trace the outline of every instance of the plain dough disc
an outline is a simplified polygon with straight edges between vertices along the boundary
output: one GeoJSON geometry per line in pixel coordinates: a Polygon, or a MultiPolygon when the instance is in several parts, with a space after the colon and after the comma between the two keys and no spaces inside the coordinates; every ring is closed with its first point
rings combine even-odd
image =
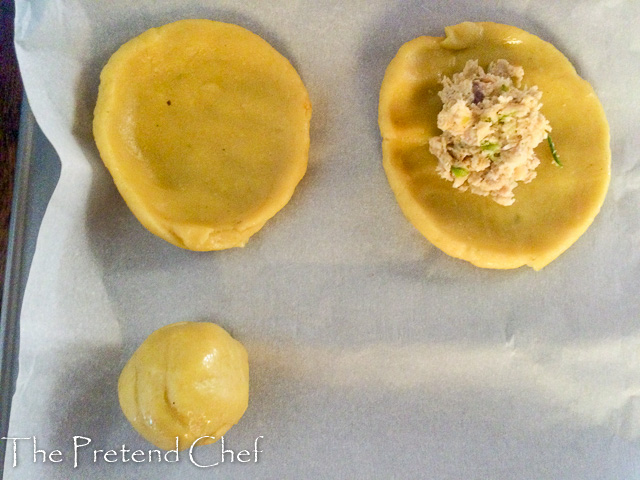
{"type": "Polygon", "coordinates": [[[261,38],[240,26],[207,20],[182,20],[147,31],[123,45],[111,58],[103,70],[94,119],[94,134],[100,154],[124,200],[141,223],[151,232],[180,247],[202,251],[241,246],[289,201],[307,166],[311,107],[305,86],[292,64],[261,38]]]}

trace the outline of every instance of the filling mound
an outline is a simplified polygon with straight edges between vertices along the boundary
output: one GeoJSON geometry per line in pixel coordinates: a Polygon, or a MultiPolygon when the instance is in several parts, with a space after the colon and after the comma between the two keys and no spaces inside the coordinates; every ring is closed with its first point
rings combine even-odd
{"type": "Polygon", "coordinates": [[[520,85],[524,74],[524,69],[501,59],[490,64],[486,73],[476,60],[469,60],[462,71],[449,78],[444,76],[441,81],[443,88],[438,94],[443,102],[443,108],[437,118],[437,124],[443,133],[429,140],[429,149],[438,159],[437,173],[443,178],[453,182],[453,188],[484,196],[488,195],[499,204],[507,206],[515,202],[513,190],[519,182],[528,183],[536,177],[535,169],[541,163],[534,151],[535,147],[547,137],[551,129],[548,121],[540,112],[542,94],[536,86],[521,89],[520,85]]]}

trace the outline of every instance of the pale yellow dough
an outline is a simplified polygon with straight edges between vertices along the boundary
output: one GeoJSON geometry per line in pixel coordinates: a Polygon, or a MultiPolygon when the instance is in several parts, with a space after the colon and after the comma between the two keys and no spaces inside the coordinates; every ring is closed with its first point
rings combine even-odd
{"type": "Polygon", "coordinates": [[[94,119],[94,136],[102,159],[122,196],[133,213],[148,230],[175,245],[192,250],[205,251],[241,246],[289,201],[307,166],[311,105],[304,84],[290,62],[258,36],[239,26],[207,20],[182,20],[147,31],[123,45],[103,68],[94,119]]]}
{"type": "Polygon", "coordinates": [[[379,124],[383,140],[383,164],[390,184],[404,214],[428,240],[447,254],[486,268],[515,268],[526,264],[538,271],[560,255],[583,234],[599,211],[605,197],[610,177],[609,129],[603,109],[590,85],[578,76],[573,66],[554,46],[516,27],[487,22],[477,23],[466,22],[445,29],[446,37],[419,37],[403,45],[388,67],[380,92],[379,124]],[[442,105],[438,95],[441,75],[451,76],[460,71],[469,59],[477,59],[484,68],[493,60],[504,59],[525,69],[523,84],[539,87],[542,92],[542,112],[552,125],[551,135],[564,166],[560,168],[554,164],[546,140],[535,151],[541,160],[536,179],[515,189],[515,203],[510,206],[499,205],[488,198],[458,191],[436,173],[437,160],[429,151],[428,140],[440,132],[435,121],[442,105]]]}
{"type": "Polygon", "coordinates": [[[163,327],[154,332],[144,341],[125,366],[120,376],[118,386],[119,401],[123,412],[133,427],[146,439],[157,447],[167,450],[176,449],[176,437],[179,442],[179,451],[188,448],[202,436],[215,437],[198,441],[197,446],[215,442],[240,420],[248,405],[249,383],[249,369],[247,352],[241,343],[234,339],[222,328],[216,324],[203,322],[182,322],[163,327]]]}

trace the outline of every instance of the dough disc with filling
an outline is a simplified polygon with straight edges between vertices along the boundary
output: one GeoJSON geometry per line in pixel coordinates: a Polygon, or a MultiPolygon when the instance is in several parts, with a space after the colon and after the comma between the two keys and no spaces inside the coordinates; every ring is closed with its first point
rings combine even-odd
{"type": "Polygon", "coordinates": [[[476,23],[467,22],[445,29],[446,37],[419,37],[403,45],[388,67],[381,87],[379,109],[379,124],[383,140],[383,164],[391,187],[404,214],[428,240],[447,254],[486,268],[515,268],[526,264],[539,270],[559,256],[583,234],[598,213],[605,197],[610,177],[609,129],[603,109],[591,86],[578,75],[568,59],[549,43],[516,27],[488,22],[476,23]],[[563,164],[562,169],[554,164],[548,145],[544,142],[535,150],[541,160],[536,179],[515,189],[515,204],[506,207],[495,203],[489,198],[458,191],[436,173],[437,159],[429,152],[428,139],[440,133],[436,123],[442,104],[438,96],[440,75],[450,76],[462,70],[467,60],[477,59],[482,67],[501,58],[524,68],[523,84],[538,86],[542,92],[542,112],[552,125],[551,135],[563,164]]]}

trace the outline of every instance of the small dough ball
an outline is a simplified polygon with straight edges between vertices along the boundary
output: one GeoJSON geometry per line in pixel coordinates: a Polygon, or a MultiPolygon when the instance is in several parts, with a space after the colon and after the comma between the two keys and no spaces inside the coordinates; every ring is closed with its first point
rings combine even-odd
{"type": "Polygon", "coordinates": [[[215,442],[240,420],[248,405],[249,379],[248,355],[243,345],[216,324],[204,322],[180,322],[163,327],[152,333],[135,352],[125,366],[119,378],[118,391],[121,409],[131,424],[143,437],[156,446],[166,450],[175,449],[177,437],[180,450],[188,448],[199,438],[205,436],[216,437],[199,441],[198,446],[215,442]]]}

